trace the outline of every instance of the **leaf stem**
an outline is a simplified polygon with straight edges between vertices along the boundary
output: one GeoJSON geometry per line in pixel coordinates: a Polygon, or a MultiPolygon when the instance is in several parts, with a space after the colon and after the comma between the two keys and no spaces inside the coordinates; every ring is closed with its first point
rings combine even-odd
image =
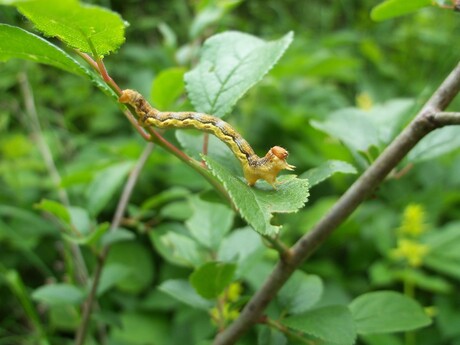
{"type": "Polygon", "coordinates": [[[213,345],[227,345],[234,344],[260,317],[263,311],[292,274],[333,232],[341,224],[346,220],[367,197],[384,179],[422,138],[430,132],[442,126],[432,121],[434,114],[443,110],[449,105],[460,90],[460,62],[433,94],[412,121],[355,182],[328,212],[319,221],[315,226],[296,242],[292,249],[291,261],[280,260],[259,290],[255,293],[242,311],[239,318],[225,330],[217,335],[214,341],[213,345]]]}

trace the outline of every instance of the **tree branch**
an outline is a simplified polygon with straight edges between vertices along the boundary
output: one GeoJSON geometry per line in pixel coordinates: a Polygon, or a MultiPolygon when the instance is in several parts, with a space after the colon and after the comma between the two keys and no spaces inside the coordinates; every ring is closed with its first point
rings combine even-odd
{"type": "Polygon", "coordinates": [[[415,145],[427,134],[433,130],[445,125],[433,120],[433,116],[446,108],[447,106],[460,91],[460,64],[458,64],[424,106],[414,119],[386,149],[378,158],[347,191],[321,220],[292,247],[291,255],[288,262],[281,258],[276,266],[260,289],[254,295],[245,307],[236,321],[216,337],[213,345],[228,345],[233,344],[260,318],[263,311],[299,265],[313,253],[319,245],[323,243],[340,224],[344,222],[347,218],[383,180],[388,174],[415,145]]]}
{"type": "Polygon", "coordinates": [[[432,121],[436,123],[439,127],[451,125],[460,125],[460,112],[440,112],[433,114],[432,121]]]}

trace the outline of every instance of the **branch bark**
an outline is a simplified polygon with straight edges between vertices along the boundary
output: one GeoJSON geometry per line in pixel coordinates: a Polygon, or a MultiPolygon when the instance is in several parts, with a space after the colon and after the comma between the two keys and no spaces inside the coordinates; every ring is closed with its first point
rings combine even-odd
{"type": "Polygon", "coordinates": [[[436,122],[439,126],[458,125],[460,125],[460,112],[439,112],[435,114],[434,115],[432,121],[436,122]]]}
{"type": "Polygon", "coordinates": [[[460,62],[434,93],[412,121],[348,190],[329,211],[311,230],[298,240],[291,249],[291,254],[288,260],[281,258],[265,282],[246,305],[237,320],[217,336],[212,345],[228,345],[233,344],[251,327],[260,319],[263,311],[299,265],[311,255],[331,234],[336,228],[348,218],[353,212],[384,179],[419,141],[430,132],[445,125],[454,123],[451,116],[441,112],[448,106],[460,90],[460,62]]]}

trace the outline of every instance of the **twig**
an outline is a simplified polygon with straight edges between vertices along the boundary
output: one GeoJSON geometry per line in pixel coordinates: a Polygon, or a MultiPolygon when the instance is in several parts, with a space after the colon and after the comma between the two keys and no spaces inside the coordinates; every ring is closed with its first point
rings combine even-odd
{"type": "Polygon", "coordinates": [[[299,265],[313,253],[319,245],[323,243],[340,224],[344,222],[347,218],[383,180],[387,175],[416,144],[427,134],[441,125],[432,120],[434,114],[444,110],[447,106],[460,91],[460,64],[458,64],[420,111],[414,119],[386,149],[377,159],[347,191],[318,223],[292,247],[291,261],[280,260],[263,285],[253,296],[241,313],[239,318],[225,330],[217,335],[213,345],[229,345],[235,343],[260,317],[263,311],[299,265]]]}
{"type": "MultiPolygon", "coordinates": [[[[46,166],[57,191],[61,203],[67,206],[70,206],[69,198],[66,191],[62,188],[61,183],[62,179],[56,166],[50,149],[44,137],[36,109],[34,95],[28,79],[27,74],[24,72],[19,75],[19,84],[24,99],[26,114],[29,120],[25,123],[28,124],[32,139],[37,145],[37,147],[43,158],[46,166]]],[[[82,284],[86,283],[88,276],[87,268],[80,250],[77,244],[72,243],[70,246],[74,260],[75,260],[77,269],[77,280],[82,284]]]]}
{"type": "MultiPolygon", "coordinates": [[[[138,180],[139,175],[143,168],[154,147],[154,143],[148,143],[138,160],[135,167],[131,172],[125,185],[117,206],[109,231],[112,232],[118,228],[121,222],[133,190],[138,180]]],[[[75,345],[84,345],[92,310],[96,296],[97,290],[104,265],[111,246],[106,244],[101,251],[94,275],[89,294],[84,304],[83,311],[82,320],[77,332],[75,340],[75,345]]]]}
{"type": "Polygon", "coordinates": [[[439,127],[443,126],[452,125],[460,125],[460,112],[440,112],[433,114],[432,119],[439,127]]]}

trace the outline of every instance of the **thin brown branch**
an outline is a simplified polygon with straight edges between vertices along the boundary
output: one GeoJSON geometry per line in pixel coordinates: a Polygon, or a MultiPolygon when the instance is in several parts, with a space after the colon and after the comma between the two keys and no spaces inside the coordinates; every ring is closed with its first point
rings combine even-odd
{"type": "MultiPolygon", "coordinates": [[[[141,172],[154,147],[154,143],[148,143],[137,162],[134,168],[131,172],[125,185],[118,203],[109,231],[113,232],[119,227],[136,183],[141,172]]],[[[110,249],[110,245],[106,245],[102,250],[95,270],[91,287],[89,294],[83,306],[83,311],[82,320],[76,334],[75,343],[77,345],[84,345],[93,307],[96,297],[100,279],[105,262],[110,249]]]]}
{"type": "Polygon", "coordinates": [[[217,335],[213,345],[227,345],[234,344],[261,316],[264,310],[280,289],[299,265],[306,259],[330,236],[332,232],[350,216],[353,212],[382,181],[401,160],[426,134],[439,127],[436,123],[432,121],[433,114],[444,110],[453,99],[460,92],[460,64],[458,64],[432,96],[409,125],[403,131],[337,202],[321,220],[292,247],[292,254],[289,261],[281,259],[262,286],[254,295],[242,311],[239,318],[225,330],[217,335]]]}

